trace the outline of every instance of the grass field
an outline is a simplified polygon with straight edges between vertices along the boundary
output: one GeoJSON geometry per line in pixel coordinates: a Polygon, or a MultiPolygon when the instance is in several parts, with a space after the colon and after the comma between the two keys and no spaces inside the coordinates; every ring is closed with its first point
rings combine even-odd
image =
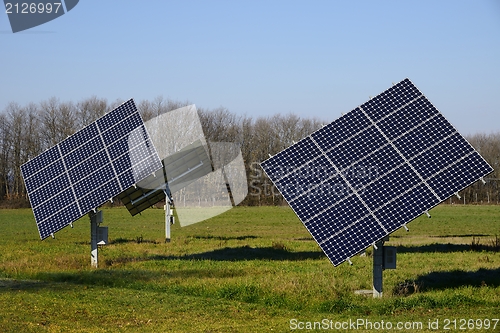
{"type": "Polygon", "coordinates": [[[319,321],[324,330],[349,322],[364,323],[356,331],[397,331],[397,323],[407,325],[403,332],[438,332],[448,327],[453,331],[477,329],[481,325],[481,331],[500,332],[500,322],[493,327],[500,314],[500,239],[500,206],[443,206],[431,210],[432,218],[421,217],[409,224],[410,232],[397,231],[386,245],[398,246],[398,269],[384,271],[384,299],[375,299],[354,295],[356,289],[371,289],[372,260],[369,249],[367,255],[353,258],[353,267],[346,263],[334,268],[299,221],[288,207],[235,208],[208,221],[183,228],[173,225],[171,243],[164,243],[164,211],[151,209],[132,219],[124,208],[104,209],[104,225],[109,227],[110,244],[99,250],[99,269],[90,269],[90,225],[88,217],[74,223],[74,229],[67,228],[56,234],[56,238],[40,241],[31,210],[0,210],[0,227],[2,231],[0,242],[0,332],[258,332],[263,331],[286,332],[303,327],[305,331],[319,321]],[[437,320],[437,330],[428,327],[437,320]]]}

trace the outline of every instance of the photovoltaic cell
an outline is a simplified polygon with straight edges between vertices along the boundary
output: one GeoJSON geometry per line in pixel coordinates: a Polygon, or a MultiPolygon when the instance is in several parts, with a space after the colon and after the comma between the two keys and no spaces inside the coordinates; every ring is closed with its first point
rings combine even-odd
{"type": "Polygon", "coordinates": [[[374,180],[388,173],[404,162],[404,159],[401,157],[393,146],[387,144],[382,148],[367,155],[366,158],[360,160],[352,165],[349,169],[344,172],[346,179],[353,188],[362,188],[366,186],[374,180]]]}
{"type": "Polygon", "coordinates": [[[448,137],[456,131],[446,120],[440,113],[434,117],[424,122],[413,130],[400,137],[393,142],[395,147],[400,151],[404,158],[408,159],[415,156],[426,149],[428,147],[432,146],[436,143],[448,137]],[[432,119],[432,122],[428,121],[432,119]]]}
{"type": "Polygon", "coordinates": [[[473,183],[493,170],[486,162],[413,84],[410,80],[405,79],[377,96],[260,164],[262,168],[334,265],[339,264],[406,224],[454,194],[473,183]]]}
{"type": "Polygon", "coordinates": [[[330,207],[318,215],[311,219],[306,223],[306,227],[309,227],[316,235],[317,241],[320,243],[326,240],[331,236],[336,234],[353,223],[352,222],[367,216],[369,212],[357,196],[353,195],[330,207]]]}
{"type": "Polygon", "coordinates": [[[353,192],[348,192],[350,189],[342,177],[338,176],[325,180],[321,185],[311,189],[311,190],[303,193],[292,201],[290,201],[290,205],[293,206],[299,217],[303,221],[309,221],[311,218],[325,210],[326,207],[330,207],[337,203],[342,199],[346,197],[346,195],[353,192]]]}
{"type": "Polygon", "coordinates": [[[425,185],[421,184],[399,197],[395,200],[377,210],[375,215],[388,232],[395,231],[408,221],[412,220],[420,215],[430,207],[433,207],[440,202],[425,185]]]}
{"type": "Polygon", "coordinates": [[[151,142],[133,100],[129,100],[65,140],[21,166],[21,170],[40,235],[42,240],[96,208],[161,167],[161,163],[151,142]]]}
{"type": "Polygon", "coordinates": [[[369,126],[365,131],[360,132],[358,136],[354,136],[343,143],[326,152],[331,161],[337,168],[341,170],[347,167],[353,163],[387,143],[387,142],[380,132],[373,126],[369,126]]]}
{"type": "Polygon", "coordinates": [[[363,110],[372,121],[377,122],[387,115],[392,114],[396,110],[405,105],[415,100],[422,95],[414,85],[408,80],[403,80],[377,96],[364,103],[361,107],[363,110]]]}
{"type": "Polygon", "coordinates": [[[439,112],[423,97],[422,97],[414,101],[414,103],[408,104],[397,111],[389,115],[378,123],[378,125],[382,131],[391,141],[398,137],[402,134],[405,133],[417,125],[422,123],[427,119],[428,119],[439,112]]]}
{"type": "Polygon", "coordinates": [[[326,151],[349,138],[364,129],[370,125],[370,121],[358,107],[344,116],[329,124],[312,134],[311,138],[318,144],[323,151],[326,151]]]}
{"type": "Polygon", "coordinates": [[[273,164],[269,166],[266,172],[273,175],[275,179],[279,178],[283,175],[288,173],[293,170],[320,155],[321,151],[317,148],[311,138],[305,138],[295,145],[295,150],[285,150],[275,155],[273,164]]]}
{"type": "Polygon", "coordinates": [[[327,171],[329,167],[329,163],[327,157],[321,156],[304,167],[293,171],[283,178],[276,182],[276,185],[279,186],[282,192],[283,196],[290,200],[293,198],[310,189],[305,187],[310,185],[323,182],[329,175],[327,171]]]}

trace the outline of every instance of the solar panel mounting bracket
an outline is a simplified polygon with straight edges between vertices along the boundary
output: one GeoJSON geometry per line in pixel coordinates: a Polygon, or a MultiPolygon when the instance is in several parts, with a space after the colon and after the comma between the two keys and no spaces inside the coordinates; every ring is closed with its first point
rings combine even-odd
{"type": "Polygon", "coordinates": [[[91,225],[91,262],[91,267],[98,268],[98,232],[99,226],[103,221],[103,211],[94,209],[93,211],[89,212],[89,216],[91,225]]]}
{"type": "Polygon", "coordinates": [[[192,171],[197,169],[203,166],[203,161],[200,161],[200,163],[191,168],[188,168],[188,170],[180,175],[170,180],[169,179],[169,183],[173,183],[175,181],[192,172],[192,171]]]}
{"type": "Polygon", "coordinates": [[[387,236],[373,244],[373,293],[373,298],[381,298],[383,295],[383,281],[384,259],[384,243],[389,240],[387,236]]]}
{"type": "Polygon", "coordinates": [[[141,196],[136,199],[132,200],[131,203],[133,205],[143,200],[144,199],[148,198],[148,197],[156,194],[156,191],[165,189],[164,188],[164,186],[160,186],[146,193],[145,193],[141,196]]]}
{"type": "MultiPolygon", "coordinates": [[[[490,173],[494,170],[409,79],[404,79],[368,101],[302,139],[296,144],[281,151],[260,164],[269,178],[330,260],[336,266],[351,258],[364,248],[373,245],[374,249],[374,297],[382,297],[382,276],[381,271],[384,267],[383,243],[388,240],[388,235],[401,227],[408,230],[405,225],[424,213],[430,218],[429,210],[454,194],[460,199],[458,192],[490,173]],[[372,164],[379,165],[377,172],[367,178],[351,172],[351,168],[362,167],[370,168],[372,164]],[[340,193],[336,191],[317,191],[322,188],[330,189],[336,185],[350,190],[340,193]],[[317,170],[335,171],[336,178],[325,172],[308,172],[317,170]],[[422,140],[426,136],[430,140],[422,140]],[[395,190],[387,191],[388,187],[395,190]]],[[[387,253],[396,253],[391,249],[387,249],[387,253]]]]}

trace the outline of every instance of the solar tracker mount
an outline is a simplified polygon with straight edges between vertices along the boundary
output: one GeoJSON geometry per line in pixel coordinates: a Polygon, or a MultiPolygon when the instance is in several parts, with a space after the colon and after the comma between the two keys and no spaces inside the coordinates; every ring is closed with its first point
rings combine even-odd
{"type": "Polygon", "coordinates": [[[261,163],[262,168],[332,263],[337,266],[385,237],[458,192],[494,170],[417,88],[409,79],[405,79],[358,107],[261,163]]]}
{"type": "Polygon", "coordinates": [[[45,239],[95,209],[163,166],[162,165],[132,98],[74,134],[21,166],[21,170],[41,239],[45,239]]]}

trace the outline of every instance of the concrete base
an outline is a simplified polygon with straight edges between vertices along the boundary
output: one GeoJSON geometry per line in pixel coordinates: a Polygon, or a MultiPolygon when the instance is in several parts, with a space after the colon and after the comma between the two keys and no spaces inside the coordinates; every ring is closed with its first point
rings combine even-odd
{"type": "Polygon", "coordinates": [[[373,290],[356,290],[354,293],[357,295],[368,296],[373,297],[373,290]]]}

